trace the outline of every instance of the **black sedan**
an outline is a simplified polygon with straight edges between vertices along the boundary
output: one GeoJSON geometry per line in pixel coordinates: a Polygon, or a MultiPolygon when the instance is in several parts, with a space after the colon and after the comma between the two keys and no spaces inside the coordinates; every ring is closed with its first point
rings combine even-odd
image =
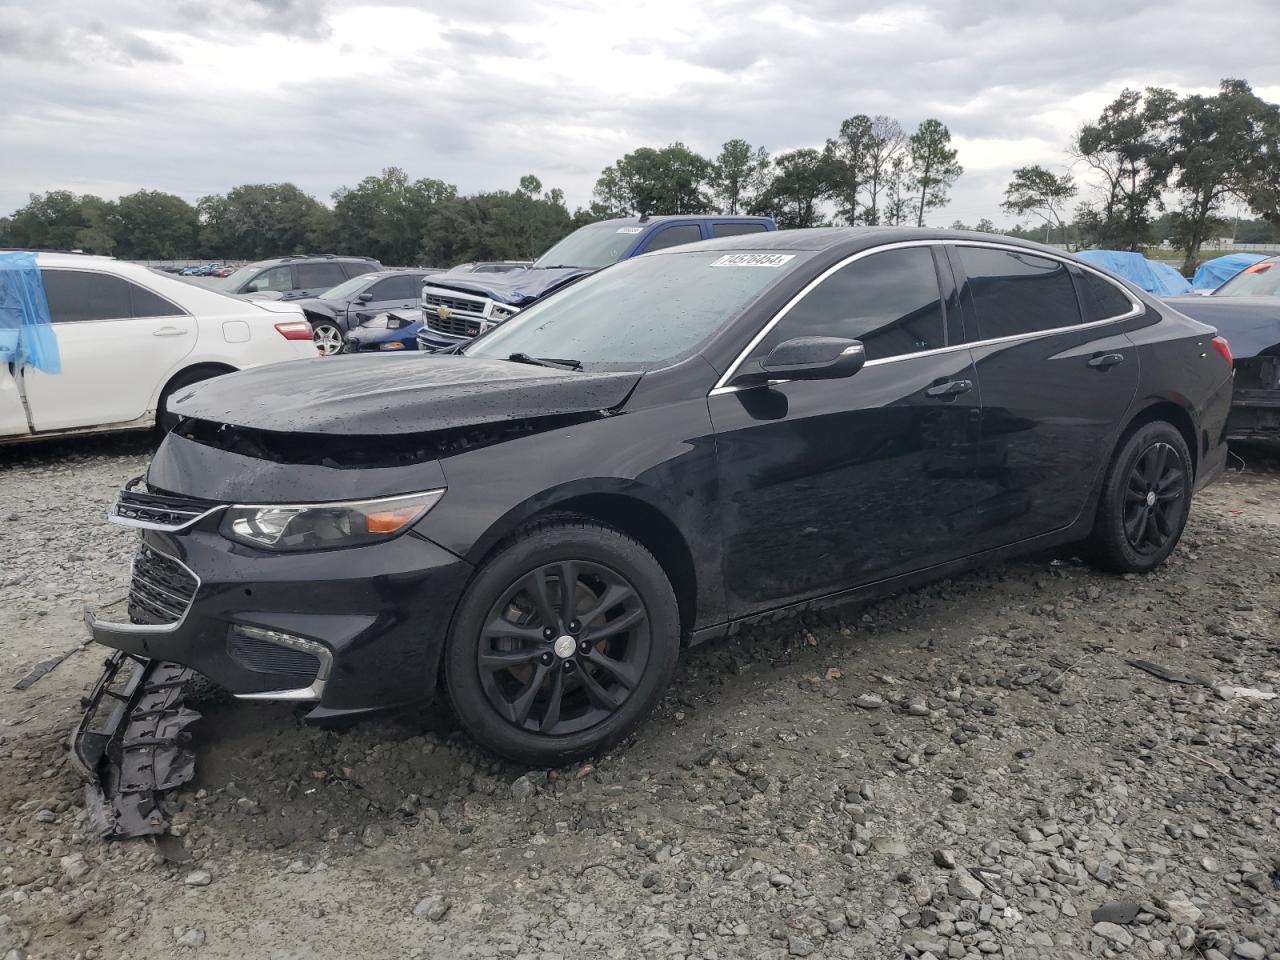
{"type": "Polygon", "coordinates": [[[542,302],[453,355],[346,356],[257,369],[209,380],[176,397],[171,408],[184,418],[158,449],[142,485],[121,495],[114,518],[143,529],[129,597],[119,623],[92,615],[93,637],[107,646],[192,667],[240,697],[310,701],[313,720],[419,702],[444,688],[464,728],[491,750],[524,763],[551,765],[607,749],[637,727],[665,692],[682,645],[722,637],[755,618],[867,598],[996,558],[1084,540],[1103,568],[1140,574],[1161,565],[1180,540],[1193,493],[1221,472],[1232,375],[1226,347],[1209,328],[1055,250],[984,234],[869,228],[793,231],[707,241],[619,263],[542,302]]]}

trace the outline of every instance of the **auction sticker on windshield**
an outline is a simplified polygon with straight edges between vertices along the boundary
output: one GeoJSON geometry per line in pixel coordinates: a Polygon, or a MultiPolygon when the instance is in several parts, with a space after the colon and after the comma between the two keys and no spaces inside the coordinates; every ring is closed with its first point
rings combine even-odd
{"type": "Polygon", "coordinates": [[[769,254],[734,254],[723,256],[711,263],[711,267],[729,267],[734,266],[780,268],[795,257],[795,255],[769,254]]]}
{"type": "Polygon", "coordinates": [[[619,234],[638,234],[643,232],[643,228],[639,227],[622,227],[615,231],[619,234]]]}

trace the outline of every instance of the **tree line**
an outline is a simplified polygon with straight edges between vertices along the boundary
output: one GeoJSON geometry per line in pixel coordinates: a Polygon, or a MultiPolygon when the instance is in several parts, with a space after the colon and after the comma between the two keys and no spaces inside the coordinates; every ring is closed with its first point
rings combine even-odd
{"type": "Polygon", "coordinates": [[[1280,106],[1261,99],[1245,80],[1225,79],[1214,95],[1179,96],[1166,88],[1126,89],[1093,121],[1080,127],[1066,150],[1073,167],[1087,169],[1094,184],[1068,217],[1067,207],[1080,197],[1080,188],[1070,170],[1055,172],[1038,165],[1017,168],[1005,191],[1002,210],[1016,216],[1034,215],[1044,225],[1044,236],[1075,246],[1136,250],[1167,239],[1184,253],[1183,273],[1190,273],[1199,262],[1202,245],[1228,228],[1225,211],[1232,202],[1250,209],[1262,222],[1258,243],[1273,239],[1280,224],[1280,106]]]}
{"type": "Polygon", "coordinates": [[[178,195],[145,189],[113,200],[59,190],[31,196],[27,205],[0,220],[0,247],[82,251],[140,260],[194,259],[251,260],[304,251],[373,256],[387,264],[449,265],[472,260],[534,258],[580,224],[628,214],[725,213],[769,214],[786,228],[828,223],[923,223],[926,213],[945,205],[949,188],[962,172],[946,126],[931,118],[908,135],[892,117],[859,115],[846,120],[824,147],[792,150],[771,159],[765,149],[737,139],[726,142],[715,160],[703,157],[681,143],[629,152],[601,173],[590,205],[570,212],[561,189],[545,190],[536,175],[522,176],[516,189],[461,195],[456,186],[437,179],[413,179],[395,166],[334,192],[329,206],[290,183],[241,185],[190,204],[178,195]]]}
{"type": "Polygon", "coordinates": [[[80,251],[141,260],[196,259],[253,260],[305,251],[372,256],[389,265],[451,264],[478,259],[529,259],[586,220],[569,214],[560,190],[545,191],[537,177],[524,176],[516,189],[460,196],[455,186],[433,179],[410,180],[403,170],[393,167],[334,193],[330,208],[291,183],[240,185],[224,193],[203,197],[194,205],[172,194],[144,189],[113,201],[59,190],[32,196],[28,204],[0,221],[0,246],[80,251]]]}
{"type": "Polygon", "coordinates": [[[603,171],[593,190],[592,214],[600,217],[633,214],[684,213],[743,213],[772,216],[781,228],[800,228],[831,224],[924,224],[926,214],[947,204],[949,189],[963,173],[948,128],[937,119],[926,119],[910,134],[892,116],[859,114],[845,120],[822,148],[798,148],[771,158],[765,148],[737,138],[726,142],[714,159],[701,156],[679,141],[661,149],[645,147],[627,154],[603,171]]]}
{"type": "MultiPolygon", "coordinates": [[[[763,146],[730,139],[714,157],[703,156],[681,142],[631,151],[600,172],[589,206],[570,211],[559,188],[546,190],[536,175],[523,176],[515,189],[461,195],[455,186],[434,178],[413,179],[395,166],[334,192],[326,205],[291,183],[242,185],[191,204],[171,194],[145,189],[113,200],[61,191],[32,195],[28,204],[0,220],[0,246],[81,250],[133,259],[257,259],[289,253],[328,252],[374,256],[388,264],[450,265],[471,259],[531,259],[584,222],[633,214],[745,213],[771,215],[783,229],[835,224],[924,224],[927,216],[947,204],[950,188],[963,173],[947,125],[928,117],[910,132],[891,116],[858,114],[843,121],[822,147],[802,147],[771,156],[763,146]]],[[[1136,250],[1167,239],[1184,251],[1184,270],[1192,271],[1206,241],[1223,233],[1227,207],[1240,204],[1258,216],[1259,241],[1275,240],[1280,224],[1280,107],[1260,98],[1245,80],[1227,79],[1210,95],[1180,96],[1165,88],[1126,89],[1071,138],[1063,170],[1033,164],[1015,169],[999,208],[1022,222],[1007,233],[1075,246],[1136,250]],[[1083,170],[1087,187],[1075,178],[1083,170]]],[[[976,229],[997,230],[986,217],[976,229]]]]}

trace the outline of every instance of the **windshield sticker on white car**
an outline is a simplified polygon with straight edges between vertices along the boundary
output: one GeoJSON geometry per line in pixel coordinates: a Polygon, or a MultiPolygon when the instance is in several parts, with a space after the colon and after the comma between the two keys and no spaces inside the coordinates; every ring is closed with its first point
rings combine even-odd
{"type": "Polygon", "coordinates": [[[643,232],[643,228],[639,227],[622,227],[617,230],[617,234],[638,234],[643,232]]]}
{"type": "Polygon", "coordinates": [[[795,255],[769,254],[736,254],[723,256],[709,265],[713,267],[731,267],[735,266],[754,267],[780,268],[795,257],[795,255]]]}

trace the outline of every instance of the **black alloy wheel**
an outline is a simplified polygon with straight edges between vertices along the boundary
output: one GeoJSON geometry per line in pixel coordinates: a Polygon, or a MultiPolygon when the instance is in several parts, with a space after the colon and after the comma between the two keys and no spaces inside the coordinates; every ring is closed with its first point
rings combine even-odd
{"type": "Polygon", "coordinates": [[[1185,473],[1180,457],[1169,443],[1157,442],[1146,448],[1137,459],[1130,471],[1125,489],[1124,530],[1130,544],[1140,554],[1153,554],[1159,552],[1177,531],[1178,516],[1182,508],[1185,473]]]}
{"type": "Polygon", "coordinates": [[[491,608],[477,650],[481,682],[489,702],[508,721],[519,728],[550,736],[574,733],[596,725],[617,711],[636,687],[648,663],[650,644],[650,620],[635,588],[619,573],[603,565],[573,559],[538,566],[511,584],[491,608]]]}
{"type": "Polygon", "coordinates": [[[471,736],[493,752],[527,765],[552,766],[600,753],[620,741],[648,716],[669,684],[679,654],[680,618],[674,591],[661,565],[646,548],[622,532],[583,517],[561,515],[533,523],[514,534],[481,565],[459,602],[444,652],[443,669],[446,693],[461,724],[471,736]]]}
{"type": "Polygon", "coordinates": [[[1186,524],[1193,487],[1192,461],[1185,439],[1175,427],[1163,420],[1140,425],[1124,438],[1108,470],[1102,491],[1091,542],[1096,559],[1101,566],[1116,572],[1144,573],[1153,570],[1165,560],[1177,545],[1186,524]]]}

